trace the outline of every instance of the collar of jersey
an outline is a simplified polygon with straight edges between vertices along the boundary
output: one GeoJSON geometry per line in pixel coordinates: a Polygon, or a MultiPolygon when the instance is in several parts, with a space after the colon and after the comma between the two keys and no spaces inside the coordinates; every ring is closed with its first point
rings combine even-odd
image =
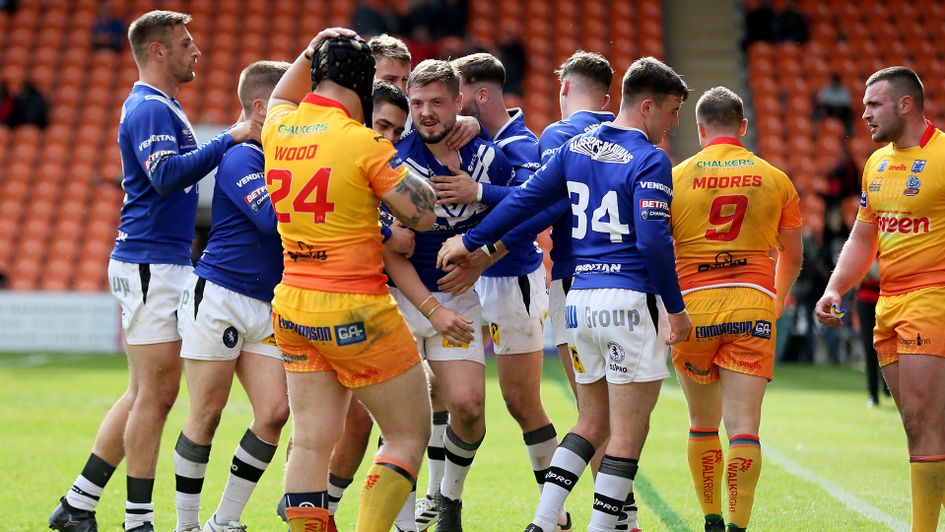
{"type": "Polygon", "coordinates": [[[736,138],[732,137],[728,137],[720,136],[722,137],[717,137],[705,145],[705,148],[716,145],[722,144],[726,144],[735,145],[740,147],[744,147],[741,141],[736,138]]]}
{"type": "Polygon", "coordinates": [[[335,107],[341,110],[350,118],[350,114],[345,106],[336,100],[332,99],[312,93],[308,93],[303,99],[303,103],[305,103],[327,107],[335,107]]]}
{"type": "Polygon", "coordinates": [[[519,108],[506,109],[510,116],[509,120],[498,130],[494,138],[499,139],[508,127],[512,125],[515,121],[520,120],[524,121],[523,111],[519,108]]]}
{"type": "Polygon", "coordinates": [[[154,86],[145,82],[141,81],[136,81],[134,85],[148,88],[156,92],[160,95],[170,100],[175,100],[172,98],[161,90],[154,86]]]}
{"type": "Polygon", "coordinates": [[[923,148],[927,145],[933,135],[935,131],[935,127],[932,122],[927,119],[925,121],[927,127],[920,139],[919,144],[920,147],[923,148]]]}

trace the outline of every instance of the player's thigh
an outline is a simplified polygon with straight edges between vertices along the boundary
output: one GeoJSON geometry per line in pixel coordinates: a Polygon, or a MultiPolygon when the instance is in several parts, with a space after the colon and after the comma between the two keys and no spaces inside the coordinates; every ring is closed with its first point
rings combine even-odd
{"type": "MultiPolygon", "coordinates": [[[[719,380],[706,383],[698,382],[677,369],[678,380],[687,402],[691,425],[700,428],[711,428],[718,427],[722,419],[722,394],[719,380]]],[[[676,353],[674,349],[674,361],[676,353]]]]}
{"type": "Polygon", "coordinates": [[[722,394],[723,414],[726,431],[729,435],[745,433],[758,435],[760,426],[763,400],[768,381],[767,377],[732,371],[724,368],[719,371],[722,394]]]}
{"type": "Polygon", "coordinates": [[[328,451],[341,434],[350,398],[350,391],[339,383],[331,371],[320,371],[318,372],[295,372],[287,373],[287,389],[290,408],[293,413],[293,444],[295,448],[305,447],[322,449],[328,451]]]}
{"type": "Polygon", "coordinates": [[[544,318],[548,311],[548,295],[545,281],[544,268],[540,265],[537,269],[526,275],[511,277],[482,277],[477,285],[482,303],[482,323],[488,327],[489,336],[493,342],[495,355],[509,355],[539,351],[543,349],[544,341],[544,318]]]}
{"type": "Polygon", "coordinates": [[[610,416],[611,438],[608,444],[608,452],[620,456],[638,457],[645,441],[648,432],[650,415],[657,402],[662,381],[658,380],[639,382],[631,382],[624,384],[618,384],[608,383],[610,410],[610,416]]]}
{"type": "Polygon", "coordinates": [[[464,405],[470,410],[477,411],[481,414],[485,398],[485,368],[483,364],[469,360],[452,360],[442,361],[428,360],[429,364],[436,377],[438,394],[449,406],[464,405]]]}
{"type": "Polygon", "coordinates": [[[911,415],[922,418],[922,424],[937,425],[940,430],[945,428],[942,424],[945,413],[945,358],[932,355],[911,354],[900,356],[899,363],[900,400],[904,419],[911,415]]]}
{"type": "MultiPolygon", "coordinates": [[[[432,366],[434,362],[465,361],[476,363],[484,366],[485,361],[482,332],[481,328],[475,327],[472,332],[474,341],[464,344],[458,344],[447,339],[437,333],[431,326],[428,330],[419,325],[413,332],[416,337],[419,330],[422,337],[422,345],[421,350],[432,366]]],[[[482,309],[478,294],[473,291],[469,291],[463,294],[454,295],[438,292],[434,294],[442,305],[470,319],[475,324],[481,321],[482,309]]],[[[412,323],[408,312],[407,317],[408,323],[412,323]]],[[[439,372],[435,372],[439,378],[439,372]]]]}
{"type": "Polygon", "coordinates": [[[138,392],[138,397],[159,395],[172,401],[176,395],[179,388],[182,363],[179,355],[180,347],[180,340],[153,344],[136,345],[128,344],[126,347],[130,370],[132,370],[131,378],[134,379],[138,392]]]}
{"type": "Polygon", "coordinates": [[[282,360],[271,356],[263,355],[248,351],[243,351],[236,363],[236,372],[254,410],[257,419],[262,415],[279,418],[284,422],[285,411],[288,407],[287,394],[286,374],[282,360]]]}
{"type": "Polygon", "coordinates": [[[217,360],[213,361],[193,359],[184,359],[183,362],[185,378],[189,394],[192,414],[201,411],[221,411],[227,402],[232,384],[233,377],[238,360],[217,360]]]}
{"type": "Polygon", "coordinates": [[[417,364],[388,381],[357,388],[353,390],[355,396],[371,414],[378,425],[386,440],[404,439],[419,442],[419,448],[423,448],[429,439],[431,419],[430,397],[426,392],[426,378],[421,365],[417,364]]]}
{"type": "Polygon", "coordinates": [[[193,269],[189,266],[162,264],[133,264],[111,259],[108,265],[108,275],[113,295],[119,301],[122,311],[122,323],[127,345],[150,345],[176,341],[180,339],[177,326],[177,310],[182,288],[193,269]]]}

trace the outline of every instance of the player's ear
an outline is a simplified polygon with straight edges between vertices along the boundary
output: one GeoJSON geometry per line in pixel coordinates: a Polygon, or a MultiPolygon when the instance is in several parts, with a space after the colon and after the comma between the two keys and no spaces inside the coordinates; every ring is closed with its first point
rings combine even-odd
{"type": "Polygon", "coordinates": [[[253,100],[252,104],[254,113],[262,117],[266,116],[268,101],[258,98],[253,100]]]}
{"type": "Polygon", "coordinates": [[[747,118],[743,118],[739,128],[739,131],[738,136],[740,137],[744,136],[747,132],[748,123],[748,119],[747,118]]]}
{"type": "Polygon", "coordinates": [[[605,94],[602,105],[600,109],[601,110],[603,110],[607,108],[610,102],[611,98],[610,94],[605,94]]]}
{"type": "Polygon", "coordinates": [[[462,105],[464,96],[462,92],[460,92],[457,96],[455,103],[455,106],[457,114],[460,114],[462,109],[462,105]]]}
{"type": "Polygon", "coordinates": [[[570,90],[570,80],[564,79],[563,81],[562,79],[561,91],[561,95],[563,96],[567,96],[570,90]]]}
{"type": "Polygon", "coordinates": [[[148,45],[149,56],[155,58],[159,58],[163,60],[166,51],[164,46],[161,42],[157,41],[151,41],[148,45]]]}

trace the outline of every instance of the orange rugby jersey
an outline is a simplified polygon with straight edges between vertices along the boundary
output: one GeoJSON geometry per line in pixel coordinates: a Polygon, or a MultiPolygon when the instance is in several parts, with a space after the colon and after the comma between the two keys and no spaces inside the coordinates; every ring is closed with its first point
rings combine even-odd
{"type": "Polygon", "coordinates": [[[891,143],[873,153],[864,167],[861,200],[857,220],[877,226],[879,250],[881,295],[900,294],[925,287],[945,285],[945,262],[941,258],[945,247],[945,150],[945,135],[929,123],[917,147],[897,150],[891,143]]]}
{"type": "Polygon", "coordinates": [[[671,226],[677,254],[677,272],[683,294],[699,289],[729,286],[744,286],[758,289],[775,297],[774,263],[769,254],[770,249],[779,247],[778,230],[801,227],[798,195],[788,176],[746,149],[736,138],[716,138],[695,155],[673,168],[673,199],[671,205],[671,226]]]}
{"type": "Polygon", "coordinates": [[[284,249],[283,284],[312,290],[369,294],[387,294],[386,277],[383,272],[382,239],[379,227],[379,197],[398,185],[406,177],[407,169],[401,164],[393,162],[397,153],[390,142],[350,117],[346,109],[336,101],[309,93],[297,108],[291,105],[278,105],[269,110],[262,134],[265,162],[266,183],[277,218],[284,249]]]}

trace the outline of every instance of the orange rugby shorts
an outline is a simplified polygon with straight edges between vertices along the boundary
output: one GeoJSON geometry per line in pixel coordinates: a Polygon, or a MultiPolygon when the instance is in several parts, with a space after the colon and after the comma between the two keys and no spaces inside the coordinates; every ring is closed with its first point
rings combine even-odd
{"type": "Polygon", "coordinates": [[[911,291],[903,294],[879,297],[876,309],[876,325],[873,333],[874,343],[880,365],[884,366],[898,361],[900,355],[921,354],[945,357],[945,329],[941,326],[945,319],[945,287],[936,286],[911,291]]]}

